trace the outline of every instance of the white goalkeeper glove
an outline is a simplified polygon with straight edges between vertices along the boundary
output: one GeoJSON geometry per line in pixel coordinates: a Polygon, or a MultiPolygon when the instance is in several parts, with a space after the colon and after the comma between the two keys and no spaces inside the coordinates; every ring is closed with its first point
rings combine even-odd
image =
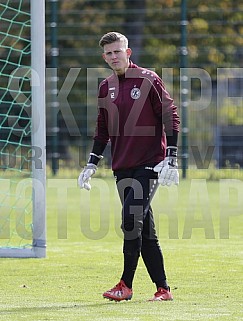
{"type": "Polygon", "coordinates": [[[178,185],[179,185],[179,174],[178,170],[177,153],[177,147],[173,146],[168,146],[166,150],[166,155],[165,159],[155,166],[154,169],[155,172],[158,172],[158,183],[162,185],[163,186],[169,186],[173,184],[178,185]]]}
{"type": "Polygon", "coordinates": [[[102,155],[96,155],[95,153],[91,152],[89,156],[88,162],[86,166],[85,166],[83,170],[80,174],[78,178],[78,184],[81,189],[83,189],[83,188],[89,191],[91,188],[90,182],[91,178],[95,173],[98,168],[96,166],[98,163],[103,157],[102,155]]]}
{"type": "Polygon", "coordinates": [[[88,163],[84,168],[80,174],[78,178],[78,184],[81,189],[83,189],[83,188],[89,191],[91,189],[90,180],[92,176],[93,175],[94,175],[97,169],[97,166],[95,164],[89,163],[88,163]]]}

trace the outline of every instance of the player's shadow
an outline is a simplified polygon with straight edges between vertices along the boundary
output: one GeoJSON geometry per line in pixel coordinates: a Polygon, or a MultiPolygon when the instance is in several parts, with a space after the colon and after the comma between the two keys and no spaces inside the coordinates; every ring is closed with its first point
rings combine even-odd
{"type": "Polygon", "coordinates": [[[113,304],[135,304],[140,303],[140,302],[144,304],[144,301],[136,300],[131,301],[127,302],[117,302],[106,300],[102,301],[104,302],[94,303],[83,303],[85,302],[70,305],[66,304],[60,305],[46,306],[25,307],[15,307],[7,309],[0,310],[0,316],[6,315],[17,314],[21,313],[22,317],[25,313],[36,313],[46,311],[64,311],[67,309],[71,310],[72,309],[76,309],[76,310],[84,308],[95,308],[113,304]]]}

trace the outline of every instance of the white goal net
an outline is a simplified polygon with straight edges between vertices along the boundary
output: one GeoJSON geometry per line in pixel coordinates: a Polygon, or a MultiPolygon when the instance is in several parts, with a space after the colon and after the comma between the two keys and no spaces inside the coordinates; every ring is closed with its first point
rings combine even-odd
{"type": "Polygon", "coordinates": [[[5,0],[0,3],[0,102],[0,257],[44,257],[46,252],[45,209],[45,103],[45,0],[5,0]]]}

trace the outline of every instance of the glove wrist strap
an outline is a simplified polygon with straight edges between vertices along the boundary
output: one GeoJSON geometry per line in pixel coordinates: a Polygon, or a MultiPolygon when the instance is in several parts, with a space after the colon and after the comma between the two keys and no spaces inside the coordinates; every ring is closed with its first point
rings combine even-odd
{"type": "Polygon", "coordinates": [[[97,165],[98,163],[103,157],[102,155],[98,155],[94,153],[90,153],[88,161],[88,164],[92,164],[97,165]]]}
{"type": "Polygon", "coordinates": [[[177,153],[178,149],[176,146],[168,146],[166,149],[166,157],[177,157],[177,153]]]}

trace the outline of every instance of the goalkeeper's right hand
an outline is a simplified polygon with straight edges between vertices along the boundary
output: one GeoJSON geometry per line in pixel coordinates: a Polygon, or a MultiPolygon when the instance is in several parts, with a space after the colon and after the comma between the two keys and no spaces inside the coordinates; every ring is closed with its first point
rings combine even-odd
{"type": "Polygon", "coordinates": [[[78,184],[81,189],[83,189],[83,188],[89,191],[91,188],[90,182],[89,182],[92,176],[93,175],[94,175],[97,169],[97,166],[95,164],[89,163],[84,167],[84,168],[80,174],[78,178],[78,184]]]}

